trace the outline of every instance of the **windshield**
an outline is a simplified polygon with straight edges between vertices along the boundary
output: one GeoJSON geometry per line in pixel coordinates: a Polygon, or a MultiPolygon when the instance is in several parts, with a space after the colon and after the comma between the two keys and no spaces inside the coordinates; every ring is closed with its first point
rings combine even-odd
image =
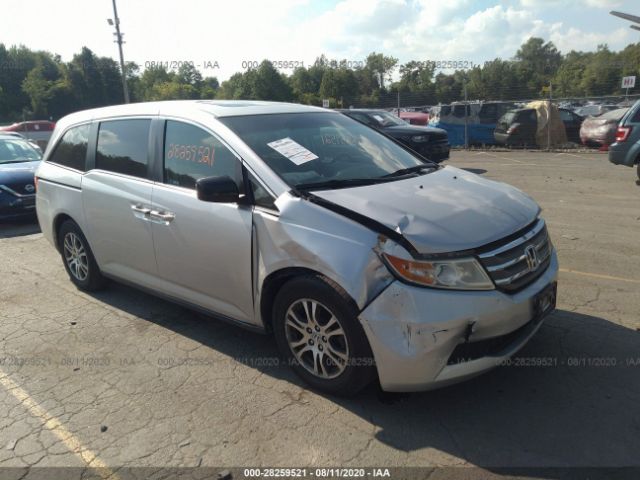
{"type": "Polygon", "coordinates": [[[368,114],[368,116],[376,121],[379,125],[383,127],[396,126],[406,126],[407,122],[392,114],[388,112],[384,111],[377,111],[368,114]]]}
{"type": "Polygon", "coordinates": [[[401,170],[426,164],[421,160],[402,148],[382,134],[344,115],[332,113],[281,114],[225,117],[218,119],[230,128],[275,172],[290,186],[312,188],[328,182],[342,183],[347,186],[355,181],[390,181],[385,176],[401,170]]]}
{"type": "Polygon", "coordinates": [[[0,140],[0,164],[11,163],[18,163],[23,162],[36,161],[41,159],[40,153],[31,146],[27,141],[16,138],[5,138],[0,140]]]}

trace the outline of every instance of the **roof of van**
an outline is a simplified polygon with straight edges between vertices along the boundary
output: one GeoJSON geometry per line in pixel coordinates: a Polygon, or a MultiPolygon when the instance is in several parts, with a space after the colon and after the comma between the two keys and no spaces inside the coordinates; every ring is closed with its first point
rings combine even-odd
{"type": "Polygon", "coordinates": [[[99,118],[128,115],[138,115],[179,114],[184,115],[196,111],[202,111],[210,113],[216,117],[223,117],[247,115],[314,112],[328,112],[328,110],[312,106],[289,103],[252,100],[178,100],[174,101],[147,102],[110,106],[75,112],[65,117],[65,123],[74,123],[99,118]]]}

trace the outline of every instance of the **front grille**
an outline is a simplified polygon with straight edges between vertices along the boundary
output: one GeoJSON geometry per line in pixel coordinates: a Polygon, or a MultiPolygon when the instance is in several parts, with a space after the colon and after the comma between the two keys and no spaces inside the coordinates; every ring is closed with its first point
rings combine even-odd
{"type": "Polygon", "coordinates": [[[546,270],[551,260],[552,247],[545,223],[541,218],[529,228],[515,238],[509,236],[502,242],[491,244],[485,251],[481,250],[478,256],[483,265],[486,269],[499,290],[510,293],[514,293],[528,286],[546,270]],[[531,253],[527,254],[528,246],[533,248],[538,264],[536,268],[531,253]]]}
{"type": "Polygon", "coordinates": [[[4,185],[9,193],[12,193],[20,195],[31,195],[35,193],[35,188],[32,189],[26,186],[34,187],[34,182],[33,181],[29,182],[18,182],[8,183],[4,185]]]}

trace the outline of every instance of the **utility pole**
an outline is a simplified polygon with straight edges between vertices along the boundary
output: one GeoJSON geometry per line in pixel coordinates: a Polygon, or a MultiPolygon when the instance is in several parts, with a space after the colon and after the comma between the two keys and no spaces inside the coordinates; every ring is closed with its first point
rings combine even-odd
{"type": "Polygon", "coordinates": [[[552,85],[550,81],[549,86],[548,108],[547,129],[547,150],[550,151],[551,149],[551,124],[552,102],[552,85]]]}
{"type": "Polygon", "coordinates": [[[397,94],[397,107],[398,117],[400,117],[400,91],[398,87],[397,94]]]}
{"type": "Polygon", "coordinates": [[[123,49],[122,44],[124,43],[122,39],[123,35],[120,30],[120,23],[119,18],[117,13],[116,0],[112,0],[113,9],[114,13],[114,17],[113,21],[108,20],[109,24],[115,24],[115,28],[116,32],[114,34],[116,37],[116,42],[119,48],[119,54],[121,70],[124,98],[125,103],[130,103],[129,95],[126,78],[126,73],[123,53],[123,49]]]}
{"type": "Polygon", "coordinates": [[[468,101],[467,86],[466,77],[463,82],[464,92],[465,124],[464,137],[464,141],[465,149],[468,149],[468,124],[469,108],[468,101]]]}

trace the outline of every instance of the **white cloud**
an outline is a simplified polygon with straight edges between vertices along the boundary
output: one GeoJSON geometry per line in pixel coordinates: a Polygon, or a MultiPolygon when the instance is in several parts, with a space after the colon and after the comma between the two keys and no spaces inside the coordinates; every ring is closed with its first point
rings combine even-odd
{"type": "MultiPolygon", "coordinates": [[[[304,61],[307,66],[322,52],[335,59],[363,60],[368,53],[375,51],[398,57],[401,62],[411,60],[466,60],[479,62],[497,57],[510,58],[529,36],[538,36],[553,41],[561,51],[595,49],[599,43],[606,43],[618,50],[639,37],[623,20],[611,22],[612,28],[603,27],[603,15],[607,18],[609,9],[631,3],[618,0],[496,0],[494,5],[480,9],[472,0],[339,0],[331,6],[310,0],[249,1],[213,2],[202,0],[184,0],[161,3],[151,0],[119,1],[119,11],[125,36],[125,57],[142,65],[152,61],[191,61],[202,66],[205,61],[217,61],[220,69],[203,70],[204,75],[214,75],[223,79],[242,69],[242,61],[259,61],[263,59],[304,61]],[[572,15],[585,9],[590,13],[577,23],[572,15]]],[[[11,21],[3,22],[3,40],[60,53],[66,61],[84,44],[100,55],[117,57],[117,47],[113,42],[112,29],[105,20],[113,15],[110,1],[91,2],[91,10],[80,0],[32,0],[28,2],[12,2],[11,21]]]]}
{"type": "Polygon", "coordinates": [[[638,38],[632,29],[621,27],[608,34],[593,32],[585,32],[573,27],[565,28],[560,24],[552,26],[549,30],[548,37],[558,48],[562,52],[566,53],[572,50],[595,50],[599,44],[620,45],[625,45],[632,42],[638,38]]]}
{"type": "Polygon", "coordinates": [[[620,0],[520,0],[521,5],[526,8],[545,8],[551,6],[565,6],[563,7],[574,6],[596,8],[609,8],[618,7],[624,3],[620,0]]]}

